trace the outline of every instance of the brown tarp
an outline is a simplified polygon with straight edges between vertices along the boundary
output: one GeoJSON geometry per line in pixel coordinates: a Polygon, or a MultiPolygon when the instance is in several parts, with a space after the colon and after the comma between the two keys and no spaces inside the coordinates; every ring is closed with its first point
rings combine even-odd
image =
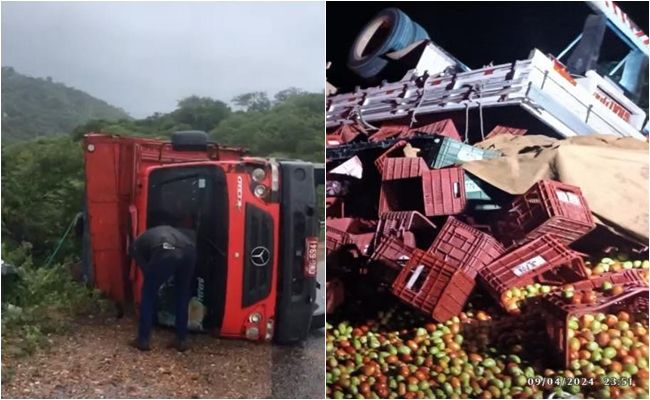
{"type": "Polygon", "coordinates": [[[559,140],[543,136],[516,136],[508,134],[502,134],[477,144],[479,148],[500,150],[506,156],[496,159],[467,162],[462,165],[464,169],[492,185],[511,194],[522,194],[540,179],[553,179],[580,187],[591,209],[596,221],[617,233],[625,235],[647,244],[648,240],[648,142],[630,138],[618,138],[607,135],[597,135],[583,136],[559,140]]]}

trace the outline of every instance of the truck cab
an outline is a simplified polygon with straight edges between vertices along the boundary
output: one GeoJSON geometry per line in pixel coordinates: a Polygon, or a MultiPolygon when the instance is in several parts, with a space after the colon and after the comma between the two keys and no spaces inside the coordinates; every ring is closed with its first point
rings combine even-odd
{"type": "MultiPolygon", "coordinates": [[[[293,343],[307,338],[316,305],[316,271],[319,223],[316,190],[318,168],[307,162],[248,157],[243,149],[224,147],[208,142],[203,133],[183,132],[166,141],[90,133],[85,137],[86,193],[90,254],[87,269],[89,277],[98,288],[121,305],[131,301],[138,306],[143,277],[140,270],[126,253],[130,243],[148,228],[164,224],[191,229],[197,232],[197,260],[190,304],[189,328],[193,330],[208,332],[216,336],[293,343]]],[[[174,325],[172,279],[159,292],[159,324],[174,325]]]]}

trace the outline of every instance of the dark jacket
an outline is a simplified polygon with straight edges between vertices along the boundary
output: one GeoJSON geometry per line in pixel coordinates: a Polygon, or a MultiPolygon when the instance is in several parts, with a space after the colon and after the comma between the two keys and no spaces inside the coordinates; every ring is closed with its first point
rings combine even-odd
{"type": "Polygon", "coordinates": [[[196,246],[196,235],[194,231],[181,228],[176,228],[166,225],[161,225],[147,230],[136,239],[133,243],[129,253],[141,267],[146,266],[149,262],[154,251],[163,248],[172,249],[194,249],[196,246]]]}

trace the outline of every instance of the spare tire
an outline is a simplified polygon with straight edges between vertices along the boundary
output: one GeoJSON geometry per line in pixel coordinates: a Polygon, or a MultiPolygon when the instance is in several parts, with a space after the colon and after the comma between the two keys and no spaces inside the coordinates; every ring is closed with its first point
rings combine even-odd
{"type": "Polygon", "coordinates": [[[419,25],[414,22],[404,13],[396,8],[388,8],[379,12],[361,31],[357,36],[350,50],[348,58],[348,67],[363,78],[370,78],[378,75],[389,62],[382,56],[386,53],[404,48],[416,41],[430,38],[425,30],[419,25]]]}
{"type": "Polygon", "coordinates": [[[191,130],[189,131],[178,131],[173,133],[171,139],[173,149],[177,151],[199,151],[207,149],[208,139],[207,132],[195,130],[191,130]]]}

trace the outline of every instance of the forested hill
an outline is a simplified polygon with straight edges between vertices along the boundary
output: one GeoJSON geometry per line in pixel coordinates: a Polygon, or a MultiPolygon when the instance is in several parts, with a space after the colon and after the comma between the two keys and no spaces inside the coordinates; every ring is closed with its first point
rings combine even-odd
{"type": "Polygon", "coordinates": [[[20,74],[11,67],[2,67],[2,143],[4,144],[46,135],[68,133],[78,126],[94,119],[116,120],[130,118],[126,112],[92,96],[84,92],[53,81],[50,77],[44,78],[35,78],[20,74]]]}

